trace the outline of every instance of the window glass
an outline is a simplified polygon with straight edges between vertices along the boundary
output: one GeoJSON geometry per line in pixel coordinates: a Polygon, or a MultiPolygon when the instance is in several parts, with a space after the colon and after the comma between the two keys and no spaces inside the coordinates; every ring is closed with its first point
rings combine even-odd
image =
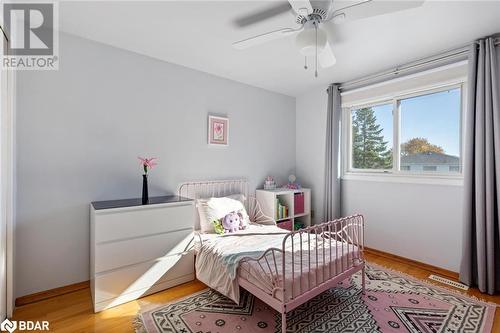
{"type": "Polygon", "coordinates": [[[414,172],[436,172],[440,173],[459,172],[461,168],[460,151],[461,88],[456,88],[448,90],[399,100],[400,114],[400,131],[401,143],[400,170],[414,172]]]}
{"type": "Polygon", "coordinates": [[[351,110],[352,126],[352,155],[352,168],[357,169],[391,169],[393,165],[392,149],[393,145],[393,103],[385,104],[351,110]]]}

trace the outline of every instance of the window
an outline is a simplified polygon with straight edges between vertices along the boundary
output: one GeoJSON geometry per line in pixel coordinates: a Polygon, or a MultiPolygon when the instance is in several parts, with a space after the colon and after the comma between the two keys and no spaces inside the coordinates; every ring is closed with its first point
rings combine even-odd
{"type": "MultiPolygon", "coordinates": [[[[423,166],[423,171],[437,171],[437,166],[435,165],[431,165],[433,166],[423,166]]],[[[411,171],[411,166],[410,169],[411,171]]]]}
{"type": "Polygon", "coordinates": [[[397,96],[387,101],[348,108],[350,124],[348,128],[348,137],[346,150],[348,154],[346,170],[352,172],[376,172],[410,174],[456,174],[461,172],[461,130],[462,108],[462,84],[429,91],[425,91],[407,96],[397,96]]]}

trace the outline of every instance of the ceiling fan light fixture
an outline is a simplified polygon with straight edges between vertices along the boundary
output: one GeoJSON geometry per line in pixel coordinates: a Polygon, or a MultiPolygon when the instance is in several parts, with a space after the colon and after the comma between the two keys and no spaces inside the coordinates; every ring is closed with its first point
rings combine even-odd
{"type": "MultiPolygon", "coordinates": [[[[315,55],[316,51],[316,32],[314,28],[307,28],[297,34],[295,41],[297,47],[302,55],[307,56],[311,56],[315,55]]],[[[317,50],[319,54],[324,48],[326,44],[327,40],[327,34],[323,29],[319,28],[317,30],[317,50]]]]}

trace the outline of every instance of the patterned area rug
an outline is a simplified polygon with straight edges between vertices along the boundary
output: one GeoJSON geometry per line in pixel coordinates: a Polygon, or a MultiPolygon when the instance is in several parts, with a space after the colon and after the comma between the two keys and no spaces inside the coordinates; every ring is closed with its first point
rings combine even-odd
{"type": "MultiPolygon", "coordinates": [[[[287,318],[288,332],[302,333],[317,332],[385,332],[401,333],[405,332],[420,333],[485,333],[491,331],[495,310],[495,305],[464,296],[449,290],[427,284],[402,274],[369,264],[366,270],[366,294],[362,296],[360,287],[361,277],[359,273],[341,282],[334,288],[323,293],[290,313],[287,318]]],[[[281,333],[281,316],[275,311],[249,293],[243,291],[239,306],[210,288],[181,300],[141,313],[139,317],[138,332],[157,333],[221,333],[248,332],[281,333]]]]}

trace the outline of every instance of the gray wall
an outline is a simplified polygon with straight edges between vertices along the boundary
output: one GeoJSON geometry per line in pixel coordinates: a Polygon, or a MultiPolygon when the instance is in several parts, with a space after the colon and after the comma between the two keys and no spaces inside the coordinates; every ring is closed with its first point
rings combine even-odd
{"type": "Polygon", "coordinates": [[[296,124],[296,167],[298,180],[303,186],[311,188],[312,209],[315,213],[311,222],[318,223],[323,221],[324,180],[325,170],[325,158],[327,103],[327,96],[326,89],[318,88],[296,99],[296,115],[297,119],[296,124]]]}
{"type": "Polygon", "coordinates": [[[20,71],[17,78],[17,156],[16,297],[89,279],[89,201],[134,197],[141,194],[141,171],[137,159],[139,155],[159,157],[159,166],[150,173],[151,195],[173,193],[179,183],[188,180],[245,177],[249,179],[252,187],[259,185],[266,175],[271,174],[281,181],[295,171],[295,99],[86,40],[60,34],[60,71],[20,71]],[[230,146],[225,148],[207,146],[207,113],[228,115],[230,119],[230,146]]]}
{"type": "Polygon", "coordinates": [[[462,236],[462,186],[400,183],[372,181],[344,180],[342,184],[343,215],[361,213],[366,217],[365,236],[366,245],[370,247],[453,271],[458,272],[460,263],[462,236]]]}
{"type": "MultiPolygon", "coordinates": [[[[366,222],[366,245],[370,247],[454,271],[458,271],[461,253],[462,231],[462,187],[450,185],[435,185],[356,180],[342,180],[342,216],[357,213],[365,214],[366,222]]],[[[327,87],[321,87],[298,97],[296,103],[296,139],[296,166],[298,178],[303,180],[304,184],[313,188],[313,207],[317,212],[315,222],[321,221],[323,209],[324,159],[327,98],[325,91],[327,87]]]]}

